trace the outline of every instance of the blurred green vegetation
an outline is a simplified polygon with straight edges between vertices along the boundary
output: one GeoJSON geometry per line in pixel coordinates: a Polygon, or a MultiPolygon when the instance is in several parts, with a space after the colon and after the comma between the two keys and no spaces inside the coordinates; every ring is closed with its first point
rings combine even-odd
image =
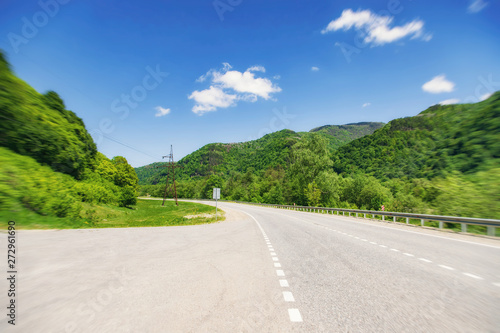
{"type": "MultiPolygon", "coordinates": [[[[53,90],[41,95],[12,72],[2,52],[0,52],[0,211],[8,216],[20,212],[31,219],[37,220],[32,213],[47,217],[68,218],[62,225],[74,219],[80,218],[88,206],[102,204],[125,207],[133,206],[136,202],[138,181],[135,171],[127,162],[125,158],[119,156],[109,159],[97,151],[96,146],[86,129],[82,120],[66,108],[61,98],[53,90]]],[[[81,222],[74,220],[75,226],[81,222]]]]}
{"type": "MultiPolygon", "coordinates": [[[[336,149],[332,149],[331,140],[327,136],[331,126],[316,129],[309,133],[296,133],[288,129],[270,134],[258,140],[235,144],[210,144],[183,158],[179,163],[185,169],[179,169],[178,196],[185,198],[211,198],[213,187],[222,187],[222,199],[255,202],[380,210],[382,203],[388,211],[500,219],[500,91],[486,100],[475,104],[434,106],[414,117],[397,119],[367,135],[349,142],[336,149]]],[[[141,180],[140,194],[162,197],[163,193],[166,169],[142,168],[136,169],[141,180]]]]}

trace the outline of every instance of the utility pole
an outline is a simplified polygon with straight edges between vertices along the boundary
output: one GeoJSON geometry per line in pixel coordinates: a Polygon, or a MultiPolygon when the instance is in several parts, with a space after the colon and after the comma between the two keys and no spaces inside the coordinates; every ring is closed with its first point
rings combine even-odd
{"type": "MultiPolygon", "coordinates": [[[[167,194],[167,190],[169,189],[169,181],[170,175],[172,178],[173,195],[176,205],[178,206],[175,178],[175,169],[178,168],[182,168],[182,166],[176,165],[174,161],[173,152],[173,148],[171,144],[171,151],[169,155],[163,156],[161,157],[164,158],[168,158],[169,160],[168,165],[165,167],[169,168],[167,175],[166,185],[165,188],[162,206],[164,206],[167,194]]],[[[170,190],[169,193],[171,192],[170,190]]]]}
{"type": "Polygon", "coordinates": [[[169,185],[170,176],[172,178],[173,196],[174,199],[177,206],[178,206],[175,178],[175,169],[178,168],[183,168],[183,167],[175,164],[173,154],[173,148],[171,144],[171,150],[169,155],[162,156],[162,158],[169,158],[169,160],[166,165],[156,165],[155,168],[162,168],[160,167],[168,168],[167,173],[167,178],[165,186],[164,195],[162,205],[163,207],[167,196],[167,192],[170,193],[172,192],[171,188],[169,185]]]}

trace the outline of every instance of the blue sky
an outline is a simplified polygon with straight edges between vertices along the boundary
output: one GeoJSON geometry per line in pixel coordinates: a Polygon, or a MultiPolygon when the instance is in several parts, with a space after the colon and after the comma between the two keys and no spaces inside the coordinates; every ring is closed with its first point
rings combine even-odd
{"type": "Polygon", "coordinates": [[[317,126],[365,121],[389,121],[395,118],[412,116],[437,103],[475,102],[500,89],[500,5],[498,1],[483,0],[465,1],[413,1],[409,0],[363,1],[220,0],[148,1],[5,0],[0,3],[0,48],[5,52],[16,74],[40,92],[54,90],[60,94],[68,108],[81,117],[97,143],[99,150],[108,156],[123,155],[136,167],[158,161],[169,152],[173,144],[176,160],[210,142],[239,142],[257,138],[269,132],[287,128],[297,131],[307,131],[317,126]]]}

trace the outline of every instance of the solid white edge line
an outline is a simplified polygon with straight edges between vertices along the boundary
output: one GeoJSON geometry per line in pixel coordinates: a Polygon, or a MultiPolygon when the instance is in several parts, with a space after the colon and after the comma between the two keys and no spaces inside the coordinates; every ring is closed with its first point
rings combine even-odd
{"type": "Polygon", "coordinates": [[[297,309],[288,309],[290,320],[292,322],[302,322],[303,320],[299,310],[297,309]]]}
{"type": "Polygon", "coordinates": [[[481,277],[473,274],[464,272],[463,275],[476,279],[481,280],[485,279],[481,277]]]}
{"type": "Polygon", "coordinates": [[[456,270],[454,268],[444,265],[439,264],[438,266],[444,269],[450,270],[454,271],[452,270],[456,270]]]}

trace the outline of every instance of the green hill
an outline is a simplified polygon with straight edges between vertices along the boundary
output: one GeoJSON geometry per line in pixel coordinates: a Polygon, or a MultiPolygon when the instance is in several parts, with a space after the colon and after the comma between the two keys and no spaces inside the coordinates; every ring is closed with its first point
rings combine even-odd
{"type": "MultiPolygon", "coordinates": [[[[214,143],[206,145],[198,150],[184,157],[178,162],[184,168],[178,171],[179,179],[187,179],[208,176],[214,174],[218,174],[225,178],[232,172],[244,173],[250,170],[260,173],[270,168],[285,167],[289,165],[291,148],[302,138],[307,137],[314,133],[321,134],[328,142],[328,146],[332,151],[355,139],[371,133],[383,126],[383,123],[359,123],[344,125],[329,125],[314,129],[309,132],[295,132],[287,129],[272,133],[256,140],[238,143],[214,143]]],[[[166,170],[154,169],[158,164],[154,163],[148,166],[136,168],[140,185],[155,184],[162,181],[166,174],[166,170]]]]}
{"type": "Polygon", "coordinates": [[[414,117],[395,119],[381,129],[372,134],[354,141],[340,148],[333,154],[334,170],[338,173],[346,175],[359,173],[367,175],[372,175],[383,180],[394,178],[426,178],[430,179],[439,176],[445,176],[454,171],[469,174],[488,169],[499,165],[500,152],[500,91],[486,100],[476,104],[436,105],[431,107],[414,117]]]}
{"type": "Polygon", "coordinates": [[[136,202],[137,177],[133,169],[122,156],[115,157],[111,160],[98,152],[91,136],[87,131],[83,122],[75,113],[66,109],[63,100],[53,91],[41,94],[15,75],[12,71],[2,52],[0,52],[0,212],[10,220],[18,216],[37,215],[58,218],[76,218],[85,217],[95,204],[104,204],[118,206],[129,206],[136,202]]]}
{"type": "Polygon", "coordinates": [[[323,134],[328,141],[329,146],[334,150],[346,144],[351,141],[373,133],[377,130],[383,127],[386,124],[379,122],[361,122],[357,123],[342,125],[327,125],[316,128],[309,131],[312,133],[319,133],[323,134]]]}

